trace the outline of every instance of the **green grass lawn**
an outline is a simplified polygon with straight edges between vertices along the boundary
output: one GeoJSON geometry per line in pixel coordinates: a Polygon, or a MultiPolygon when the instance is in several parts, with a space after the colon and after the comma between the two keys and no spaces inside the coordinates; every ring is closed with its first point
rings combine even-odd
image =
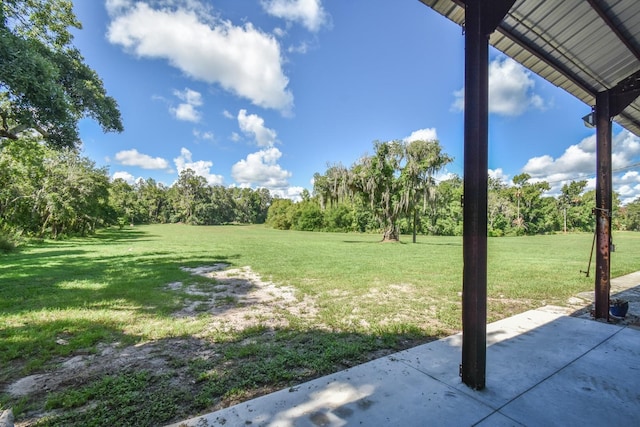
{"type": "MultiPolygon", "coordinates": [[[[0,394],[0,408],[12,406],[19,421],[31,419],[40,425],[121,425],[124,418],[133,425],[157,425],[172,422],[335,371],[381,355],[450,334],[461,328],[462,239],[458,237],[419,237],[416,245],[406,236],[400,244],[380,243],[378,235],[281,231],[258,226],[197,227],[181,225],[158,225],[101,231],[93,238],[40,242],[11,255],[0,255],[0,384],[3,388],[28,375],[58,372],[74,356],[87,361],[104,360],[110,353],[135,352],[148,356],[149,363],[111,364],[98,370],[83,368],[72,382],[57,384],[54,390],[39,390],[23,397],[0,394]],[[171,289],[167,285],[178,282],[215,293],[216,281],[182,271],[179,267],[195,267],[225,262],[231,268],[248,266],[265,280],[295,289],[297,300],[313,302],[313,311],[302,317],[277,307],[269,314],[286,320],[277,328],[258,323],[246,329],[214,326],[216,314],[206,309],[189,316],[174,316],[190,302],[208,297],[189,294],[183,288],[171,289]]],[[[558,235],[489,239],[488,318],[492,321],[547,304],[564,305],[570,296],[593,289],[594,265],[590,279],[579,272],[587,268],[592,234],[558,235]]],[[[640,270],[640,233],[615,233],[616,252],[612,254],[612,277],[640,270]]],[[[231,296],[224,301],[227,310],[237,309],[231,296]]]]}

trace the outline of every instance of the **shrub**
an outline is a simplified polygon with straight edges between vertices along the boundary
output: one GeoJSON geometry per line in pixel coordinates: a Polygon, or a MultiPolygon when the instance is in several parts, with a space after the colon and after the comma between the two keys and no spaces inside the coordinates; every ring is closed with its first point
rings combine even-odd
{"type": "Polygon", "coordinates": [[[15,250],[17,246],[17,242],[14,238],[4,231],[0,230],[0,253],[6,253],[11,252],[15,250]]]}

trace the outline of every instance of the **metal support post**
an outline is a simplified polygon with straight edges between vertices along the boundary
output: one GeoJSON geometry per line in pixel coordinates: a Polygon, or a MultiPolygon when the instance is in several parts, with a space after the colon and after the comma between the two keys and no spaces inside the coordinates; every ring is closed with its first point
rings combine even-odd
{"type": "Polygon", "coordinates": [[[464,196],[463,219],[463,284],[462,313],[463,333],[461,374],[463,382],[473,389],[481,389],[485,388],[486,350],[487,228],[488,134],[488,35],[482,33],[481,11],[483,2],[470,0],[467,4],[465,19],[465,104],[464,127],[464,196]]]}
{"type": "Polygon", "coordinates": [[[610,269],[611,218],[612,208],[612,130],[609,91],[599,92],[596,98],[595,116],[596,128],[596,155],[597,159],[596,172],[596,207],[595,211],[596,223],[595,314],[595,319],[609,319],[610,269]]]}
{"type": "Polygon", "coordinates": [[[466,4],[465,21],[465,106],[464,129],[464,196],[463,219],[463,281],[462,314],[463,331],[462,338],[462,363],[460,367],[460,374],[463,382],[471,388],[478,390],[485,388],[486,365],[487,273],[487,211],[488,157],[488,56],[489,36],[497,27],[516,0],[495,0],[491,2],[480,0],[467,0],[466,4]]]}

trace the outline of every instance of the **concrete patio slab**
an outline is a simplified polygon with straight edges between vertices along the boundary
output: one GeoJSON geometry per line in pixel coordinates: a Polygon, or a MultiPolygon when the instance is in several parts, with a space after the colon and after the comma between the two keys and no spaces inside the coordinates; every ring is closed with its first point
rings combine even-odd
{"type": "Polygon", "coordinates": [[[528,425],[553,426],[598,426],[637,425],[640,420],[640,331],[629,328],[619,328],[617,332],[604,342],[546,380],[503,407],[500,412],[514,419],[527,421],[528,425]]]}
{"type": "MultiPolygon", "coordinates": [[[[627,323],[611,324],[568,315],[566,309],[555,307],[542,307],[487,325],[487,381],[485,390],[475,391],[462,384],[458,375],[461,356],[461,334],[419,346],[287,389],[264,396],[218,411],[175,424],[170,427],[241,426],[302,427],[333,426],[498,426],[575,426],[636,425],[640,416],[640,329],[627,323]]],[[[639,275],[624,277],[626,294],[637,291],[639,275]]]]}
{"type": "Polygon", "coordinates": [[[461,356],[461,338],[460,334],[399,353],[397,357],[405,363],[430,376],[440,380],[464,393],[469,393],[492,408],[498,409],[517,396],[525,392],[604,342],[621,328],[617,326],[566,316],[552,309],[544,309],[530,311],[487,325],[487,351],[486,388],[481,391],[473,391],[461,382],[457,374],[461,356]],[[452,351],[451,347],[455,347],[457,352],[452,351]]]}

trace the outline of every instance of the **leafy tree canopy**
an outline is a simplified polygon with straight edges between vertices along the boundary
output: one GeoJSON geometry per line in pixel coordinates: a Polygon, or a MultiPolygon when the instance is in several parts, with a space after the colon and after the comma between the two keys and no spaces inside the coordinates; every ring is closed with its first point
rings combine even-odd
{"type": "Polygon", "coordinates": [[[73,37],[69,28],[82,28],[72,11],[72,2],[68,0],[1,0],[0,5],[0,102],[0,144],[7,139],[17,140],[21,131],[38,131],[50,146],[58,148],[76,146],[79,141],[77,125],[81,118],[90,117],[96,120],[105,132],[122,131],[121,117],[116,101],[107,95],[102,82],[97,73],[85,64],[82,55],[72,44],[73,37]]]}

